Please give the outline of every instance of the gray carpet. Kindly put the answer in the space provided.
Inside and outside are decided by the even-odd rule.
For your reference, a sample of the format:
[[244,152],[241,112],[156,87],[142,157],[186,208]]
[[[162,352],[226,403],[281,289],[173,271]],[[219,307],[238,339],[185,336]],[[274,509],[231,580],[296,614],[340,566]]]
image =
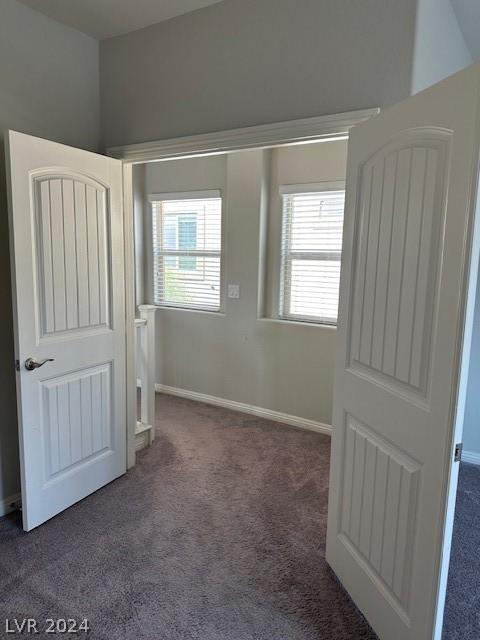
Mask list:
[[453,535],[451,559],[449,571],[443,633],[443,640],[480,640],[480,467],[462,462],[460,470]]
[[27,535],[21,531],[18,513],[0,520],[0,633],[5,617],[64,618],[90,618],[92,639],[126,640],[375,640],[374,634],[343,590],[325,562],[329,450],[329,437],[278,425],[268,421],[190,401],[157,396],[158,436],[153,446],[140,453],[136,469]]

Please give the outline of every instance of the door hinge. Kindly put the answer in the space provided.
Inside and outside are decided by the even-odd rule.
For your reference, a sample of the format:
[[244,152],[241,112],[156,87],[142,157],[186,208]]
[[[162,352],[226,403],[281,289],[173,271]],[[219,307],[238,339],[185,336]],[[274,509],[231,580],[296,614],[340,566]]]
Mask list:
[[455,445],[454,456],[454,462],[460,462],[461,460],[463,448],[463,443],[458,443]]

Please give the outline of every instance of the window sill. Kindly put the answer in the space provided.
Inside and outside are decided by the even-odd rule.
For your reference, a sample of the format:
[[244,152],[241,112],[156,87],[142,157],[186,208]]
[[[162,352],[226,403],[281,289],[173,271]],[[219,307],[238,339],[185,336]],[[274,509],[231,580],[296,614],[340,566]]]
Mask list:
[[264,317],[260,318],[256,318],[258,322],[267,323],[272,323],[282,325],[292,325],[298,327],[308,327],[320,329],[335,330],[337,329],[337,325],[333,325],[331,324],[314,322],[295,320],[291,320],[280,318],[275,318]]

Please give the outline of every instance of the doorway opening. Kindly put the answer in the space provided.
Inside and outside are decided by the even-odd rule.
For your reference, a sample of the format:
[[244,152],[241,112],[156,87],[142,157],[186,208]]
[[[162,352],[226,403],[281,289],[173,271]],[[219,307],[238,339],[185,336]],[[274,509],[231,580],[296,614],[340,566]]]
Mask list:
[[[156,338],[155,378],[158,446],[154,446],[151,456],[167,443],[177,459],[187,457],[192,468],[184,471],[186,479],[206,476],[212,511],[218,510],[216,475],[228,474],[225,485],[233,495],[250,495],[252,511],[239,504],[237,514],[251,520],[251,537],[259,536],[265,514],[257,505],[260,494],[272,503],[268,531],[284,528],[285,540],[295,532],[285,521],[286,512],[300,510],[315,521],[315,542],[299,518],[297,536],[315,569],[315,583],[332,602],[332,611],[345,607],[351,617],[351,628],[344,637],[376,637],[363,618],[352,611],[350,599],[333,583],[325,559],[329,440],[321,434],[330,432],[345,186],[347,141],[344,135],[340,139],[138,164],[133,167],[133,191],[135,242],[135,302],[138,309],[154,307]],[[295,507],[284,505],[277,492],[282,474],[294,474],[306,495],[294,499]],[[300,591],[312,589],[299,561],[290,573]],[[309,613],[328,629],[328,607],[321,606],[318,599]],[[252,554],[246,534],[234,539],[233,562],[239,561],[235,549],[242,547]],[[269,550],[280,566],[289,553],[273,548]],[[231,532],[212,529],[212,537],[219,535],[221,549]],[[279,475],[272,494],[264,474]],[[223,455],[231,437],[235,440],[227,466]],[[141,345],[136,346],[144,363],[152,355]],[[233,516],[229,504],[223,512],[228,521]],[[265,567],[266,577],[272,574],[259,556],[255,561]],[[290,494],[290,482],[285,482],[284,495]],[[282,569],[274,579],[283,584]],[[301,427],[306,431],[290,430],[285,425]],[[136,370],[139,381],[144,377],[141,367]],[[257,457],[264,446],[271,452],[263,454]],[[286,591],[279,585],[280,601]],[[168,467],[163,471],[168,486]],[[306,601],[301,594],[296,604]],[[271,454],[278,462],[272,467]],[[248,479],[242,469],[249,467]]]
[[230,407],[323,432],[330,432],[334,365],[334,342],[337,317],[345,188],[347,140],[344,136],[329,141],[236,151],[221,154],[137,164],[133,168],[133,188],[135,247],[135,305],[154,305],[156,332],[155,390]]

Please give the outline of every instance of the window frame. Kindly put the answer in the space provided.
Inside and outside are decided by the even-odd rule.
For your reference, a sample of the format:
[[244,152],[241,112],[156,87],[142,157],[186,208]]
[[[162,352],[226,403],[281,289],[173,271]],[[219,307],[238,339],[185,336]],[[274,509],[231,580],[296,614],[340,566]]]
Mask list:
[[[277,305],[278,320],[286,322],[309,324],[317,326],[324,326],[336,328],[338,323],[338,313],[335,321],[331,321],[326,318],[289,313],[286,311],[289,307],[291,288],[286,286],[284,265],[285,255],[283,249],[285,242],[284,236],[286,227],[285,220],[285,216],[284,197],[289,195],[317,193],[332,191],[346,191],[346,185],[345,180],[336,180],[316,183],[308,183],[280,185],[279,189],[280,205],[280,235],[278,247],[279,247],[279,257],[277,266],[278,272]],[[336,253],[341,264],[343,248],[343,239],[344,221],[343,219],[342,230],[342,249],[338,252],[327,252],[323,251],[311,252],[305,255],[305,259],[322,259],[317,256]]]
[[[224,314],[225,309],[225,206],[223,193],[222,189],[208,189],[210,190],[194,191],[162,192],[150,193],[147,198],[149,205],[151,242],[150,243],[151,261],[151,296],[154,306],[164,309],[178,310],[202,313]],[[200,257],[211,255],[220,256],[220,287],[219,304],[218,308],[214,308],[181,303],[164,301],[160,303],[155,298],[155,265],[153,227],[153,204],[157,202],[172,200],[197,200],[212,199],[215,198],[220,199],[221,230],[220,245],[220,251],[201,251],[195,252]],[[181,251],[177,250],[171,253],[178,259],[180,256]]]

